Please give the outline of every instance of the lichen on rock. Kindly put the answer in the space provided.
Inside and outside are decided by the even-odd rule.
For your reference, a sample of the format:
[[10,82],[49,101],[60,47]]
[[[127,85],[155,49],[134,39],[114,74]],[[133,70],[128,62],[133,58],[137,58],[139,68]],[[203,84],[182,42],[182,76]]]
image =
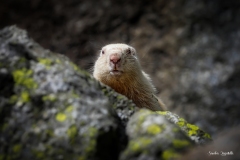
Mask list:
[[[1,159],[85,159],[94,159],[98,157],[101,159],[116,159],[120,151],[118,144],[120,144],[119,127],[122,125],[111,107],[112,101],[105,96],[101,90],[99,83],[94,80],[88,73],[79,69],[67,58],[63,56],[44,49],[28,37],[27,32],[14,26],[10,26],[0,31],[0,76],[8,80],[0,87],[6,92],[1,92],[0,97],[1,102],[0,107],[1,122],[0,127],[0,151]],[[107,155],[101,153],[105,152],[111,152]]]
[[29,38],[26,31],[20,29],[15,26],[9,26],[0,31],[0,79],[1,77],[0,89],[0,159],[66,159],[78,160],[91,159],[102,159],[106,160],[119,159],[168,159],[180,157],[183,152],[197,143],[201,143],[210,138],[208,134],[202,131],[196,126],[189,124],[184,120],[175,115],[170,112],[155,112],[144,109],[138,109],[134,103],[123,95],[116,93],[113,89],[98,82],[87,72],[79,68],[66,57],[62,55],[46,50]]
[[191,148],[197,144],[188,137],[180,128],[173,123],[166,119],[164,115],[159,114],[159,112],[154,112],[146,109],[142,109],[135,113],[131,118],[127,126],[127,134],[129,138],[129,143],[127,147],[121,155],[121,160],[129,159],[133,159],[137,160],[144,159],[154,159],[152,160],[162,159],[166,160],[181,157],[181,154],[187,151],[187,149]]

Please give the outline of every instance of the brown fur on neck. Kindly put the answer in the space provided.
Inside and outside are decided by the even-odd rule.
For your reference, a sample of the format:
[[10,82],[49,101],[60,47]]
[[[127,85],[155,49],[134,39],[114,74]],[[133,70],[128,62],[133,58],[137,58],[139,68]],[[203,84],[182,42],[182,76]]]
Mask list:
[[[104,54],[101,54],[95,63],[94,70],[93,74],[96,79],[112,88],[116,91],[124,95],[133,101],[138,107],[143,108],[143,107],[148,108],[152,110],[161,110],[165,109],[164,104],[156,98],[155,94],[155,89],[151,82],[149,76],[144,72],[142,70],[134,49],[132,47],[124,44],[112,44],[104,47]],[[121,57],[121,63],[119,67],[123,74],[118,75],[114,75],[110,74],[109,67],[109,54],[115,54],[116,51]],[[132,55],[126,54],[126,48],[131,47]],[[114,52],[110,52],[112,48],[114,48]]]

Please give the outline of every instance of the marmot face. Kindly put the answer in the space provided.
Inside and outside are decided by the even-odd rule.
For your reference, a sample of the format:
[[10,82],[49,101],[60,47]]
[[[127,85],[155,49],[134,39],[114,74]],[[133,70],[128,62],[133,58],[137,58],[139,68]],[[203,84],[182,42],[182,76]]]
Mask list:
[[119,93],[120,93],[133,100],[136,105],[141,108],[145,107],[155,111],[157,110],[161,110],[164,108],[164,104],[160,100],[158,100],[154,94],[155,90],[154,86],[152,85],[150,77],[142,70],[134,48],[128,45],[124,44],[111,44],[103,47],[98,58],[96,62],[95,62],[93,75],[95,79],[109,86]]
[[[136,73],[136,71],[140,71],[140,67],[138,59],[137,60],[136,50],[132,47],[128,45],[124,44],[111,44],[105,46],[101,49],[99,57],[95,64],[94,69],[94,77],[98,77],[101,79],[105,79],[106,77],[110,78],[115,78],[119,80],[130,75],[133,76],[140,73]],[[101,78],[98,76],[102,76],[102,78]],[[98,75],[95,74],[98,73]]]

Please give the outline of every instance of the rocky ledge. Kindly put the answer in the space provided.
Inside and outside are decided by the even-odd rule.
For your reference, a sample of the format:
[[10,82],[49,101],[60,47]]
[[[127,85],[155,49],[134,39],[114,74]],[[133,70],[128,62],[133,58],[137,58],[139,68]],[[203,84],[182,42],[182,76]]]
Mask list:
[[167,159],[180,158],[186,151],[194,146],[201,144],[202,145],[211,141],[210,135],[206,133],[194,125],[188,123],[183,119],[168,111],[153,112],[146,109],[138,109],[132,102],[122,95],[115,92],[110,88],[98,82],[87,72],[80,69],[66,57],[60,54],[57,54],[45,49],[29,38],[26,31],[20,29],[15,26],[11,26],[5,28],[0,31],[0,145],[0,160],[7,159],[23,159],[27,160],[37,159],[41,160],[56,159],[87,160],[91,159],[98,160],[115,160],[119,159],[124,160],[144,160]]

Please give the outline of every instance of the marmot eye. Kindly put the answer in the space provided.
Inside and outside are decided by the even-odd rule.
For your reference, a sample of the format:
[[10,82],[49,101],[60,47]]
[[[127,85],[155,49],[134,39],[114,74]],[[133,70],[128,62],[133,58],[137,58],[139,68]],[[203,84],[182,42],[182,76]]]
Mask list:
[[131,54],[131,49],[129,47],[126,51],[126,54]]

